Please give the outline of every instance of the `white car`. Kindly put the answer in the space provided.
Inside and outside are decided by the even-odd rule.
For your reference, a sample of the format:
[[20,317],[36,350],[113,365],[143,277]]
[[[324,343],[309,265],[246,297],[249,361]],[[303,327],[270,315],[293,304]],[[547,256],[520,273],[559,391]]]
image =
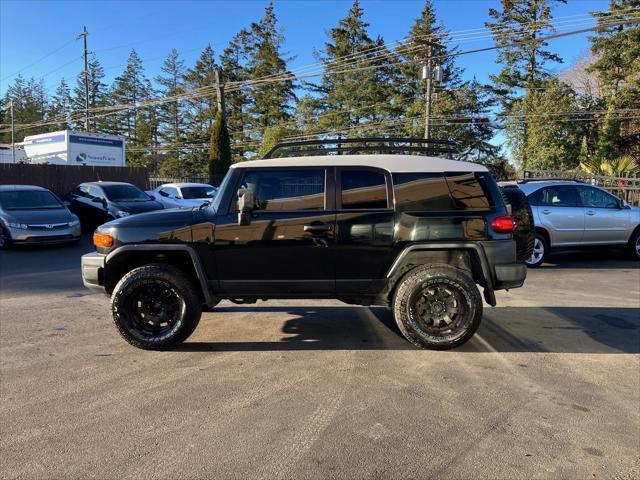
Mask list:
[[157,201],[161,203],[167,208],[186,208],[199,207],[205,202],[212,201],[217,193],[217,188],[208,184],[190,183],[168,183],[160,186],[153,190],[147,191],[148,194],[153,196]]

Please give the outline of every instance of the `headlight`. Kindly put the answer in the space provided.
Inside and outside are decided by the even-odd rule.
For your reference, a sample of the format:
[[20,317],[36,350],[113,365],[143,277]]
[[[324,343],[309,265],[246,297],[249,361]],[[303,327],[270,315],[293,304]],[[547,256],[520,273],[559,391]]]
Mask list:
[[26,224],[21,223],[7,222],[8,227],[12,228],[21,229],[28,229],[28,225]]
[[121,217],[125,217],[130,215],[130,212],[122,211],[117,211],[116,213],[116,217],[121,218]]
[[79,225],[80,223],[79,219],[77,219],[70,221],[68,224],[69,227],[74,227]]

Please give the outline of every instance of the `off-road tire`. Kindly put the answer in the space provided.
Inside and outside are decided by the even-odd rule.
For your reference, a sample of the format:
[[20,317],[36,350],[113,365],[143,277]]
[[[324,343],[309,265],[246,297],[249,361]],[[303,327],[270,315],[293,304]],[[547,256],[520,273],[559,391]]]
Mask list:
[[542,246],[543,252],[541,257],[534,261],[531,258],[527,259],[526,264],[528,268],[538,268],[546,259],[549,253],[549,244],[545,236],[540,233],[536,233],[534,240],[534,245],[536,252]]
[[[393,297],[392,308],[394,318],[401,332],[408,341],[421,348],[437,350],[445,350],[454,348],[463,344],[473,336],[479,327],[482,315],[483,306],[480,293],[473,279],[463,270],[444,264],[435,264],[417,267],[411,270],[400,280]],[[461,328],[449,334],[445,332],[441,335],[426,331],[430,327],[425,327],[423,322],[415,313],[415,299],[421,297],[427,298],[421,293],[436,288],[437,285],[455,292],[460,304],[458,308],[463,310],[465,317],[458,319],[463,322]]]
[[533,252],[534,244],[535,232],[532,209],[526,196],[522,190],[518,187],[507,187],[501,189],[506,202],[511,205],[511,213],[514,223],[513,237],[516,243],[516,260],[519,262],[525,262],[530,258]]
[[[202,300],[197,289],[185,273],[173,266],[165,264],[150,264],[135,269],[126,274],[117,284],[112,295],[112,313],[114,322],[119,332],[127,342],[136,347],[149,350],[167,350],[175,348],[185,341],[193,332],[197,326],[201,317],[202,309]],[[140,288],[156,287],[165,288],[170,292],[172,299],[178,301],[179,306],[176,310],[174,324],[167,327],[168,331],[156,335],[145,332],[138,326],[141,322],[140,315],[131,308],[131,303],[139,293]]]
[[630,239],[628,245],[628,252],[630,256],[633,260],[640,261],[640,228],[638,228],[633,234]]

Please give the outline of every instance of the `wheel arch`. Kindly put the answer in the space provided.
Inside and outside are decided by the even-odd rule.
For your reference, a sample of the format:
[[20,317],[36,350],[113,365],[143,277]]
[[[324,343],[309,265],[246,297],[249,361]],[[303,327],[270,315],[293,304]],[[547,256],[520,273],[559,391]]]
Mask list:
[[552,245],[552,238],[551,234],[546,228],[539,226],[535,226],[535,232],[541,234],[545,239],[547,243],[547,247],[550,249]]
[[150,264],[168,264],[178,268],[190,277],[195,279],[194,284],[198,289],[204,303],[210,305],[216,302],[206,277],[205,272],[198,255],[193,247],[186,245],[126,245],[116,249],[107,255],[105,262],[105,272],[104,283],[106,292],[111,293],[121,278],[133,269]]
[[453,243],[449,244],[425,244],[409,246],[400,253],[387,273],[387,284],[385,289],[382,293],[384,301],[390,303],[396,289],[406,274],[417,266],[428,264],[446,264],[468,272],[474,281],[483,287],[485,300],[491,305],[495,306],[496,302],[491,271],[484,251],[480,245],[473,243]]

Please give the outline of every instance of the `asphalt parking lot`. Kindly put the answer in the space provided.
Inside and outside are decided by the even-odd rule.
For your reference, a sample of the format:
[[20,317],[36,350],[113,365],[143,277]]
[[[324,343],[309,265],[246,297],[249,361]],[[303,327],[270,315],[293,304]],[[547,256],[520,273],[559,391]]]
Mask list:
[[111,323],[107,298],[84,290],[79,275],[79,254],[92,250],[87,238],[80,245],[0,252],[0,477],[7,478],[522,478],[640,479],[640,268],[617,251],[591,251],[553,255],[544,267],[530,272],[524,288],[498,294],[498,308],[487,307],[478,335],[462,348],[447,352],[419,351],[400,337],[387,310],[352,306],[332,301],[269,302],[243,306],[224,303],[212,313],[205,313],[197,331],[181,349],[170,352],[144,352],[125,344]]

